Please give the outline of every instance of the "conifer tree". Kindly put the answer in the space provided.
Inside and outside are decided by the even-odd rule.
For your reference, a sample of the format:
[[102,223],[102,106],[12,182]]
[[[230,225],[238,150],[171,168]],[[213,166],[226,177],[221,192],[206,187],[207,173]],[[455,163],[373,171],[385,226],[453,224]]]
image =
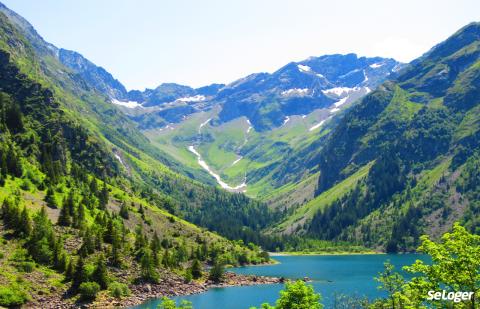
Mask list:
[[121,258],[121,246],[120,237],[116,234],[114,235],[113,236],[112,246],[111,255],[111,261],[112,265],[119,267],[122,265]]
[[143,279],[149,282],[158,283],[159,277],[159,275],[155,268],[154,262],[152,257],[151,250],[148,248],[143,248],[140,262],[142,279]]
[[196,279],[200,278],[202,275],[202,268],[200,263],[198,259],[194,259],[192,263],[191,269],[191,273],[193,278]]
[[100,285],[101,289],[107,289],[109,281],[108,274],[105,262],[105,258],[103,254],[101,254],[98,258],[96,264],[95,269],[92,275],[92,279]]
[[160,262],[159,251],[161,247],[160,240],[156,231],[155,232],[150,243],[150,248],[152,251],[153,259],[156,266],[160,266]]
[[40,263],[45,264],[50,264],[52,260],[53,248],[56,243],[56,239],[55,239],[52,225],[49,219],[48,219],[45,207],[41,207],[43,208],[34,216],[33,222],[34,222],[32,231],[31,236],[27,244],[28,249],[34,260]]
[[223,264],[218,261],[216,261],[212,267],[209,274],[209,279],[216,283],[220,282],[222,279],[224,275],[224,268]]
[[69,281],[73,279],[74,269],[74,264],[72,259],[70,257],[67,262],[65,272],[65,277],[67,281]]
[[128,208],[126,204],[127,203],[122,203],[121,207],[120,208],[119,214],[122,218],[127,219],[129,219],[129,215]]
[[21,231],[21,235],[26,238],[30,236],[32,232],[32,223],[27,209],[24,205],[21,215],[20,214],[19,227]]
[[51,186],[47,188],[46,193],[44,200],[46,203],[48,207],[56,209],[58,207],[54,194],[54,190]]
[[71,215],[68,206],[64,203],[61,208],[60,213],[58,219],[58,225],[65,226],[70,226],[71,224]]
[[87,275],[84,268],[84,260],[82,256],[81,255],[78,259],[77,263],[76,263],[72,278],[72,288],[74,291],[77,290],[81,283],[85,282],[88,280]]

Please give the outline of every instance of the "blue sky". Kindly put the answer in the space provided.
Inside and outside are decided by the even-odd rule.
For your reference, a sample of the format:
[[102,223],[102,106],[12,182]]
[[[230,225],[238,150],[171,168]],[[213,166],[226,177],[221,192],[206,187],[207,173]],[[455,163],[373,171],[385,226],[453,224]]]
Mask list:
[[414,59],[467,23],[480,20],[480,0],[407,0],[401,1],[367,0],[363,1],[345,0],[326,1],[316,0],[201,0],[138,0],[78,0],[2,0],[6,5],[29,20],[44,38],[57,46],[77,51],[98,65],[103,66],[130,89],[153,88],[163,82],[174,82],[195,86],[201,86],[215,82],[228,83],[253,72],[271,72],[289,62],[330,53],[342,53],[355,52],[361,55],[392,57],[405,62]]

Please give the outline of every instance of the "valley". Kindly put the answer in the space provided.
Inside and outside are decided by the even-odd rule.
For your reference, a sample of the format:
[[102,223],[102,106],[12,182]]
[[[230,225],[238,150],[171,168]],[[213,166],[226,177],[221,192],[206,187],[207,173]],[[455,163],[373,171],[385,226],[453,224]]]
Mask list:
[[[147,301],[151,298],[199,293],[204,294],[186,297],[199,306],[228,306],[261,305],[256,291],[264,291],[272,303],[285,280],[285,288],[320,289],[327,305],[332,304],[336,291],[352,292],[354,286],[368,283],[359,290],[366,304],[386,306],[401,299],[413,308],[423,305],[422,289],[453,286],[478,291],[478,257],[480,222],[480,22],[469,23],[407,65],[391,58],[360,56],[354,53],[321,55],[287,63],[269,72],[251,73],[229,83],[215,83],[198,88],[167,82],[151,89],[129,90],[112,74],[75,51],[60,48],[44,40],[27,20],[0,2],[0,267],[0,306],[103,307],[138,305],[147,309],[169,299]],[[437,264],[456,265],[451,273],[472,271],[461,284],[439,276],[433,278],[431,268]],[[387,299],[384,292],[375,294],[373,277],[380,272],[384,262],[385,272],[381,279],[402,281]],[[394,274],[387,257],[400,266],[412,264],[404,280]],[[433,266],[414,261],[419,251],[427,254]],[[237,290],[246,299],[238,303]],[[423,274],[411,282],[413,272]],[[329,256],[300,256],[321,253]],[[225,302],[219,293],[229,295]]]

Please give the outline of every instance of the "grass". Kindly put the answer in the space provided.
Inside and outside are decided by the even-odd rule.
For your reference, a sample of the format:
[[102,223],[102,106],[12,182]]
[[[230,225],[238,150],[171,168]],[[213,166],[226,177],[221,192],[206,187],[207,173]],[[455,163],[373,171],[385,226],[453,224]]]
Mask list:
[[322,209],[336,200],[340,198],[350,191],[356,184],[360,180],[367,176],[373,162],[370,162],[349,177],[328,190],[319,195],[304,205],[296,209],[294,213],[271,230],[274,232],[284,232],[288,229],[292,229],[294,228],[303,221],[307,219],[311,219],[315,213]]
[[[199,125],[210,118],[214,119],[220,110],[216,108],[211,111],[195,113],[180,123],[174,125],[175,129],[171,130],[165,129],[161,130],[157,129],[144,131],[145,135],[150,139],[155,146],[185,166],[200,172],[205,173],[198,163],[195,155],[186,148],[191,145],[197,145],[196,149],[211,168],[222,177],[224,181],[232,185],[240,184],[244,180],[246,173],[251,173],[283,160],[287,152],[305,147],[331,130],[325,126],[312,132],[308,129],[329,115],[327,110],[317,110],[303,117],[299,115],[290,117],[290,121],[283,126],[264,132],[257,132],[253,129],[246,135],[248,124],[245,117],[238,118],[228,122],[215,126],[208,124],[202,127],[200,136],[198,132]],[[264,177],[254,182],[248,182],[247,196],[262,198],[278,188],[271,180],[273,176],[267,173]],[[239,157],[239,153],[243,157],[236,165],[232,165]]]
[[459,126],[455,132],[454,137],[454,141],[458,141],[466,137],[471,135],[480,130],[480,105],[477,106],[468,111]]

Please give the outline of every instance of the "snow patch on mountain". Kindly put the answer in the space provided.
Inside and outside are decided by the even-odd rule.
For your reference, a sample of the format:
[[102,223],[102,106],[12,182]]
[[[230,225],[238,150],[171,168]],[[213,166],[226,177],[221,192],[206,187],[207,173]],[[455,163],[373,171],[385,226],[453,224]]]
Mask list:
[[135,101],[120,101],[116,99],[112,99],[111,102],[113,104],[129,108],[136,108],[138,107],[143,108],[143,106],[137,102]]
[[281,92],[281,95],[284,96],[303,96],[308,94],[309,89],[307,88],[299,89],[301,88],[292,88],[294,89],[289,89]]
[[312,69],[308,66],[300,64],[298,64],[297,67],[298,68],[300,72],[307,73],[312,72]]
[[194,95],[196,96],[185,97],[177,99],[177,101],[186,102],[200,102],[205,101],[206,97],[203,95]]
[[231,165],[232,166],[236,165],[243,157],[241,155],[239,158],[234,161]]
[[369,80],[367,75],[365,71],[366,70],[363,70],[364,78],[363,84],[364,83],[365,83]]
[[246,190],[247,184],[246,185],[246,180],[245,178],[244,182],[237,186],[233,187],[224,182],[219,175],[214,172],[202,158],[202,157],[198,151],[197,151],[193,145],[192,145],[188,147],[188,150],[197,156],[197,161],[200,166],[205,170],[213,177],[214,177],[219,185],[223,188],[230,191],[243,192],[247,191]]
[[350,96],[347,96],[334,103],[334,106],[338,108],[339,107],[344,104],[345,104],[349,97]]
[[200,125],[198,129],[198,133],[201,134],[201,129],[213,119],[210,118],[208,119],[202,123]]
[[326,95],[332,95],[332,94],[340,97],[341,96],[349,94],[349,93],[354,91],[358,91],[362,88],[358,87],[352,87],[354,88],[346,87],[334,87],[336,88],[325,89],[327,90],[322,90],[322,93]]
[[311,132],[318,128],[322,126],[326,120],[323,120],[321,121],[317,124],[313,126],[310,128],[309,129],[310,133]]
[[340,76],[338,77],[340,78],[344,78],[350,75],[360,71],[360,69],[354,69],[354,70],[347,72],[347,73]]
[[385,63],[375,63],[373,64],[372,64],[368,67],[375,69],[382,67],[384,64]]

